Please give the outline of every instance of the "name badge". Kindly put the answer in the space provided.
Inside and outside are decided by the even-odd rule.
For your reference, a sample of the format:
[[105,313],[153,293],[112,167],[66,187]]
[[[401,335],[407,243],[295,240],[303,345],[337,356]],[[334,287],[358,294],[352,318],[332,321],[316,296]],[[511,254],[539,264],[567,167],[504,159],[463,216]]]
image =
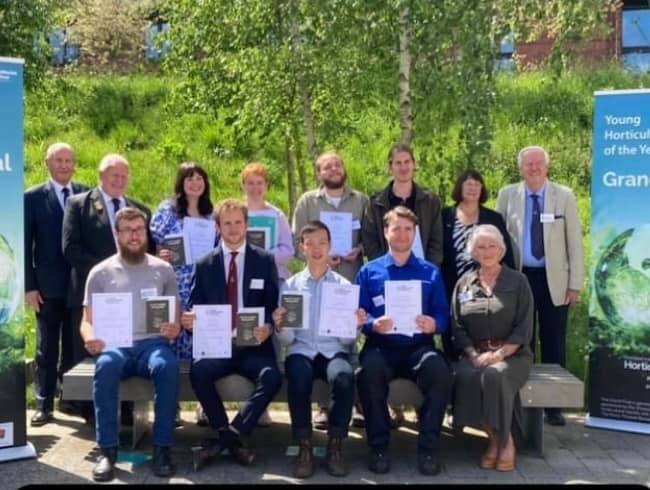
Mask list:
[[379,307],[385,304],[384,297],[381,295],[380,295],[373,297],[372,300],[375,307]]
[[256,290],[260,290],[264,289],[264,279],[251,279],[250,288]]
[[158,293],[157,288],[153,287],[154,288],[147,288],[141,289],[141,299],[146,299],[152,297],[158,296]]
[[540,222],[543,223],[553,223],[555,220],[555,215],[552,213],[541,213],[540,216]]
[[473,299],[473,295],[471,291],[467,290],[461,293],[459,297],[459,301],[460,303],[464,303],[472,300]]

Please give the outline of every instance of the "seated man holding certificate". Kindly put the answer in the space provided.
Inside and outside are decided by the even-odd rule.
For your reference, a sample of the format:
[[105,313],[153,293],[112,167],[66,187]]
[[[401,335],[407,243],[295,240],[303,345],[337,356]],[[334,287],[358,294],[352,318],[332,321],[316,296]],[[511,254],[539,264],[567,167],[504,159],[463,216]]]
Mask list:
[[441,428],[452,385],[452,376],[446,360],[434,346],[433,334],[445,332],[449,321],[449,307],[439,268],[426,260],[416,257],[411,251],[417,223],[416,215],[405,206],[397,206],[384,215],[384,235],[389,247],[388,253],[367,263],[358,274],[357,282],[360,286],[360,307],[369,313],[363,329],[367,339],[360,355],[361,368],[357,377],[358,389],[365,415],[367,439],[371,450],[368,467],[374,473],[387,473],[390,469],[388,450],[390,435],[390,419],[387,404],[390,381],[396,377],[403,377],[413,380],[422,392],[423,401],[419,411],[420,430],[418,440],[417,462],[419,471],[426,475],[437,475],[441,469],[437,455]]
[[326,464],[327,472],[333,476],[345,476],[350,472],[342,454],[342,440],[347,437],[354,398],[354,376],[349,357],[360,327],[365,323],[366,313],[359,307],[359,287],[351,284],[347,279],[331,270],[328,264],[331,241],[329,229],[322,221],[311,221],[300,229],[299,241],[301,250],[307,262],[305,269],[289,278],[282,290],[281,305],[272,313],[279,341],[288,348],[285,364],[285,371],[288,382],[288,401],[292,424],[293,435],[299,445],[299,453],[295,461],[294,474],[295,478],[308,478],[313,474],[314,466],[312,447],[311,393],[313,380],[319,378],[327,382],[331,387]]
[[[235,199],[226,199],[220,203],[215,212],[216,223],[221,233],[221,244],[196,264],[194,288],[191,295],[192,311],[182,313],[182,326],[193,331],[193,361],[190,372],[191,384],[212,428],[218,433],[218,438],[208,440],[192,449],[194,470],[200,469],[223,449],[227,449],[240,465],[251,465],[256,455],[242,440],[240,436],[248,436],[255,427],[260,416],[281,388],[282,376],[278,368],[272,341],[272,314],[278,303],[278,274],[273,255],[258,247],[248,244],[246,240],[248,211],[245,203]],[[230,422],[214,382],[234,373],[246,377],[254,383],[255,387],[244,409]]]
[[118,397],[120,381],[133,375],[152,379],[155,386],[152,471],[156,476],[167,477],[174,475],[175,468],[171,460],[171,447],[174,443],[174,420],[179,380],[179,372],[173,341],[181,331],[177,313],[180,308],[176,278],[172,268],[167,262],[147,253],[147,217],[140,209],[126,206],[118,211],[115,218],[118,252],[91,268],[86,285],[81,333],[86,350],[93,356],[97,356],[93,388],[97,440],[101,453],[92,473],[94,481],[108,481],[112,479],[118,450]]

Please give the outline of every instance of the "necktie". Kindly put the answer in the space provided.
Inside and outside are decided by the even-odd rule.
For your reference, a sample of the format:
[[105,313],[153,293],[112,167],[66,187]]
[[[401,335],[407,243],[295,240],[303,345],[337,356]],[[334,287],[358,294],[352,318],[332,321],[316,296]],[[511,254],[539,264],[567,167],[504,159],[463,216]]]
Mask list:
[[541,221],[541,213],[539,201],[539,196],[536,194],[530,194],[533,201],[531,229],[531,248],[533,256],[538,260],[544,257],[543,228]]
[[228,301],[231,306],[232,324],[232,329],[236,329],[236,322],[238,306],[238,292],[237,269],[236,259],[238,252],[231,252],[231,257],[228,276],[227,287]]
[[65,205],[70,193],[70,191],[67,187],[63,187],[62,189],[63,199],[63,204],[65,208]]
[[114,206],[114,211],[115,215],[119,210],[120,208],[120,200],[117,198],[112,198],[113,208]]

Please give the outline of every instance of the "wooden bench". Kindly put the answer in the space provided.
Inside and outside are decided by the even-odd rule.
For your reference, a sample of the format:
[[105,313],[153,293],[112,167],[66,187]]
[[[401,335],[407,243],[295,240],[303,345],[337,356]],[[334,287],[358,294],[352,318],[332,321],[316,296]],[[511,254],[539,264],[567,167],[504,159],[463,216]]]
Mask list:
[[[520,398],[525,413],[524,428],[526,443],[540,456],[543,452],[543,409],[547,407],[570,408],[583,408],[584,392],[584,383],[558,364],[534,364],[527,382],[520,391]],[[120,386],[120,399],[134,401],[134,423],[132,428],[131,443],[134,449],[149,427],[149,404],[153,399],[153,383],[145,378],[133,377],[122,382]],[[92,387],[94,372],[94,360],[88,358],[63,375],[63,398],[70,400],[92,400]],[[241,376],[234,374],[217,381],[217,388],[223,401],[246,401],[254,389],[253,383]],[[388,400],[391,405],[408,405],[419,407],[422,401],[421,393],[415,383],[405,379],[396,379],[391,382]],[[196,397],[192,389],[189,377],[189,364],[182,363],[180,369],[181,376],[179,394],[179,401],[197,401]],[[329,400],[329,386],[318,379],[313,385],[312,402],[327,404]],[[287,402],[286,379],[274,401]]]

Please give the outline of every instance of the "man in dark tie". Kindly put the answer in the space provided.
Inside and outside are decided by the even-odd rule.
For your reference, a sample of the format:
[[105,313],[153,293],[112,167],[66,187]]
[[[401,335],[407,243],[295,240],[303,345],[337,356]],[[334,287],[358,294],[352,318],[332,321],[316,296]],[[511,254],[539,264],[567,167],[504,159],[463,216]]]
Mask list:
[[[196,265],[195,282],[191,297],[192,305],[210,305],[231,304],[233,331],[237,328],[236,314],[240,307],[263,307],[265,319],[253,330],[257,345],[243,347],[232,345],[232,358],[224,359],[203,358],[194,360],[190,372],[192,386],[212,428],[218,433],[218,438],[207,441],[194,451],[194,469],[198,470],[223,449],[228,449],[240,465],[251,465],[255,456],[254,452],[244,444],[240,436],[248,436],[256,426],[257,421],[282,385],[282,376],[278,368],[272,341],[272,313],[277,306],[279,288],[278,275],[273,255],[246,242],[248,212],[245,204],[235,199],[226,199],[215,209],[215,219],[222,238],[220,245]],[[244,408],[230,423],[215,384],[217,380],[234,373],[240,374],[253,382],[255,387]],[[181,321],[183,328],[192,329],[196,313],[184,312]]]
[[[100,183],[98,187],[70,198],[64,211],[62,239],[63,254],[71,266],[70,284],[67,297],[68,305],[71,309],[73,324],[79,329],[81,324],[83,297],[86,280],[90,269],[99,262],[117,253],[115,230],[115,216],[118,210],[127,206],[139,208],[147,216],[147,231],[151,216],[150,209],[126,196],[129,179],[129,164],[125,157],[117,154],[106,154],[99,163],[99,175]],[[79,335],[79,341],[75,346],[74,365],[86,357],[87,353]],[[81,408],[82,416],[88,420],[94,415],[89,403]],[[155,254],[155,246],[148,230],[148,253]],[[129,422],[129,415],[125,415],[123,419],[125,423]]]
[[[565,366],[566,358],[566,333],[569,307],[574,305],[583,286],[584,274],[582,233],[576,198],[572,190],[548,180],[549,160],[548,152],[539,146],[529,146],[519,152],[518,163],[523,182],[507,186],[499,192],[497,209],[503,216],[512,239],[516,265],[528,278],[533,294],[535,306],[536,323],[539,327],[541,358],[542,363],[555,363]],[[552,425],[564,425],[565,421],[559,408],[545,408],[546,422]],[[531,346],[535,353],[536,336],[534,331]]]
[[74,365],[74,345],[81,342],[78,326],[72,323],[71,312],[66,303],[66,293],[69,283],[70,266],[62,254],[61,241],[63,211],[67,200],[71,195],[86,191],[88,187],[71,181],[75,168],[75,157],[73,148],[67,143],[59,142],[51,145],[47,150],[45,160],[50,176],[49,181],[26,190],[24,197],[25,229],[25,299],[36,315],[38,336],[36,358],[36,387],[37,409],[31,419],[31,426],[42,426],[52,419],[57,383],[65,372]]

